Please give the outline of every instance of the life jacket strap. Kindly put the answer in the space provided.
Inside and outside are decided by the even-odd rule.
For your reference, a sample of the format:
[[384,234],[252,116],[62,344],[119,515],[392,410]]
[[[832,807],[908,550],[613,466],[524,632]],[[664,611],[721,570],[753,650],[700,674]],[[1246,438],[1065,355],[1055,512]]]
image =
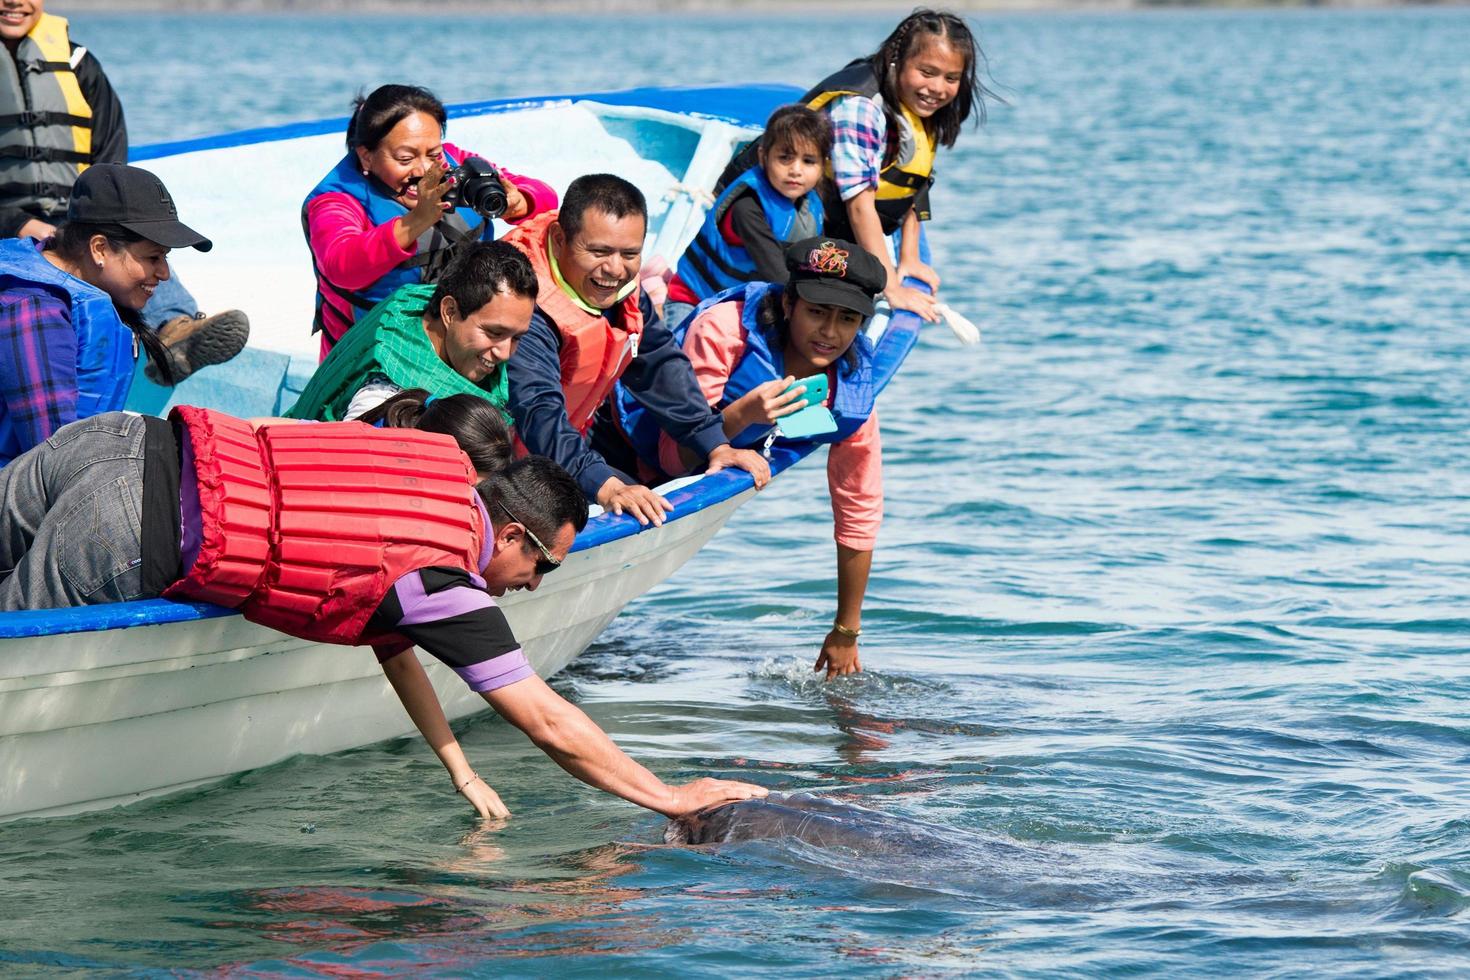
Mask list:
[[0,127],[18,127],[31,128],[52,125],[65,125],[91,129],[92,125],[91,117],[68,113],[48,111],[27,111],[19,113],[0,115]]
[[91,153],[72,150],[64,150],[50,147],[31,145],[13,145],[0,148],[0,158],[21,159],[31,161],[81,163],[90,163],[92,159]]
[[54,197],[64,202],[69,198],[72,189],[71,185],[47,182],[24,183],[12,182],[0,184],[0,199],[31,196],[40,197]]
[[73,72],[74,68],[70,61],[54,61],[38,60],[23,62],[23,67],[29,72],[37,74],[49,72]]
[[926,175],[915,174],[901,169],[896,164],[880,172],[880,179],[892,185],[915,191],[927,190],[934,182],[934,174]]

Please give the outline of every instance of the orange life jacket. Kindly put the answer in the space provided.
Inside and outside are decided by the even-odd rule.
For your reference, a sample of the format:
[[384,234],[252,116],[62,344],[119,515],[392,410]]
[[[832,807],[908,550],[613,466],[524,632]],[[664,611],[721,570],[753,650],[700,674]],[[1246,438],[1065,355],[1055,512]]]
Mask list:
[[561,337],[560,354],[561,381],[570,425],[584,435],[590,429],[594,414],[634,356],[643,325],[637,288],[621,301],[621,323],[615,327],[606,316],[591,314],[577,305],[562,289],[553,276],[547,254],[549,229],[560,211],[548,211],[514,227],[503,239],[525,253],[538,277],[537,307],[555,326]]
[[164,593],[166,597],[208,602],[239,609],[249,620],[304,639],[343,644],[363,644],[403,640],[394,633],[369,633],[367,623],[396,579],[416,569],[433,566],[460,567],[478,575],[485,530],[482,510],[475,502],[476,471],[450,436],[407,429],[378,429],[358,422],[279,424],[253,431],[248,422],[206,408],[176,407],[170,416],[184,425],[192,444],[202,518],[202,545],[193,567]]

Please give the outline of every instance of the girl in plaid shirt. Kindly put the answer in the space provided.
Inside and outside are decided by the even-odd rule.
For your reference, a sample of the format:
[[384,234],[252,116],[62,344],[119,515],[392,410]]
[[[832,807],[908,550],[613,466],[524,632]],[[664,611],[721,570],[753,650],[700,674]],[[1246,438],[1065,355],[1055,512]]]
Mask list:
[[[883,293],[895,310],[910,310],[931,321],[936,320],[935,298],[902,284],[910,276],[938,291],[939,275],[919,258],[919,221],[929,218],[927,193],[935,150],[953,145],[971,114],[984,121],[986,97],[995,97],[978,79],[975,62],[984,56],[966,23],[956,15],[922,8],[903,20],[871,57],[855,62],[808,94],[807,102],[828,113],[833,126],[832,177],[837,200],[828,209],[828,234],[850,238],[883,261],[889,278]],[[864,95],[864,85],[848,86],[865,69],[876,79],[876,92]],[[884,239],[895,230],[901,232],[898,262],[894,265]]]

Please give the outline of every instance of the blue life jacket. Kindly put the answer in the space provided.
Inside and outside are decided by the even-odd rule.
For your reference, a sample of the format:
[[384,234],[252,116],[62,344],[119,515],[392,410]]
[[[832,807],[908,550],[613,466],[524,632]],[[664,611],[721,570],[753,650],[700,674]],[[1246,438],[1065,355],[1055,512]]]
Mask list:
[[[457,207],[418,238],[416,253],[363,290],[349,290],[332,283],[323,275],[313,252],[312,259],[318,291],[313,333],[322,328],[322,287],[326,286],[349,304],[355,321],[402,285],[409,283],[434,282],[452,255],[452,248],[460,242],[492,238],[492,220],[483,218],[469,207]],[[408,214],[410,210],[392,198],[384,184],[375,177],[362,174],[356,153],[350,151],[309,193],[303,203],[300,216],[310,250],[310,234],[307,209],[312,200],[326,193],[346,193],[362,205],[370,223],[375,227]],[[458,162],[445,150],[443,157],[445,170],[458,166]]]
[[[761,384],[786,377],[783,355],[773,333],[768,335],[758,322],[758,312],[766,295],[773,294],[779,299],[784,286],[770,283],[749,283],[731,288],[705,300],[673,330],[675,340],[682,348],[693,320],[715,305],[725,302],[742,302],[741,321],[746,333],[746,349],[727,380],[721,401],[713,408],[720,411]],[[859,331],[850,350],[856,355],[852,364],[846,354],[836,362],[836,385],[829,407],[839,428],[833,432],[791,442],[837,443],[849,438],[865,423],[873,411],[876,394],[873,376],[874,345],[865,332]],[[659,470],[658,444],[660,429],[648,411],[619,383],[613,395],[619,424],[641,461]],[[759,446],[775,431],[773,426],[754,425],[742,431],[729,441],[738,448]]]
[[677,273],[681,281],[697,296],[704,299],[729,288],[758,279],[755,263],[743,247],[730,245],[721,233],[720,224],[738,195],[751,191],[755,193],[776,239],[783,242],[789,241],[800,211],[799,204],[804,203],[814,222],[813,235],[821,235],[824,216],[823,204],[815,191],[808,192],[801,202],[792,202],[770,185],[762,167],[758,165],[747,170],[727,186],[706,216],[704,223],[678,263]]
[[[61,270],[47,261],[34,241],[27,239],[0,240],[0,292],[20,286],[40,285],[68,303],[72,326],[76,333],[77,420],[124,407],[135,369],[132,330],[121,320],[111,298],[105,292]],[[6,409],[0,403],[0,466],[33,447],[21,440]]]

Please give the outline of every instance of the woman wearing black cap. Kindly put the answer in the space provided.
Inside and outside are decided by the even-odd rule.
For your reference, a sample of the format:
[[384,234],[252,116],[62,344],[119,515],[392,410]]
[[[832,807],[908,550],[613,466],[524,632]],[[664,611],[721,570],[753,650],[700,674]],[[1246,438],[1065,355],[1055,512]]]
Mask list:
[[[724,432],[734,447],[759,447],[770,440],[829,442],[828,473],[838,557],[838,603],[834,624],[825,639],[814,670],[826,670],[827,678],[861,671],[858,646],[862,607],[877,533],[882,517],[881,450],[872,371],[873,345],[862,331],[887,280],[883,264],[859,246],[844,240],[818,237],[796,242],[785,250],[789,284],[751,283],[725,291],[703,302],[676,335],[688,356],[707,401],[723,418]],[[625,392],[616,392],[619,421],[647,476],[680,475],[695,465]],[[798,379],[826,386],[828,393],[817,405]]]
[[116,163],[88,167],[74,183],[66,220],[48,240],[13,239],[0,242],[0,465],[10,461],[71,421],[124,407],[139,349],[147,352],[154,377],[172,384],[197,367],[226,360],[242,349],[249,331],[243,316],[200,321],[197,329],[178,331],[169,346],[144,325],[138,312],[170,273],[165,257],[172,248],[193,247],[206,252],[213,243],[179,221],[173,201],[158,177],[144,170]]

